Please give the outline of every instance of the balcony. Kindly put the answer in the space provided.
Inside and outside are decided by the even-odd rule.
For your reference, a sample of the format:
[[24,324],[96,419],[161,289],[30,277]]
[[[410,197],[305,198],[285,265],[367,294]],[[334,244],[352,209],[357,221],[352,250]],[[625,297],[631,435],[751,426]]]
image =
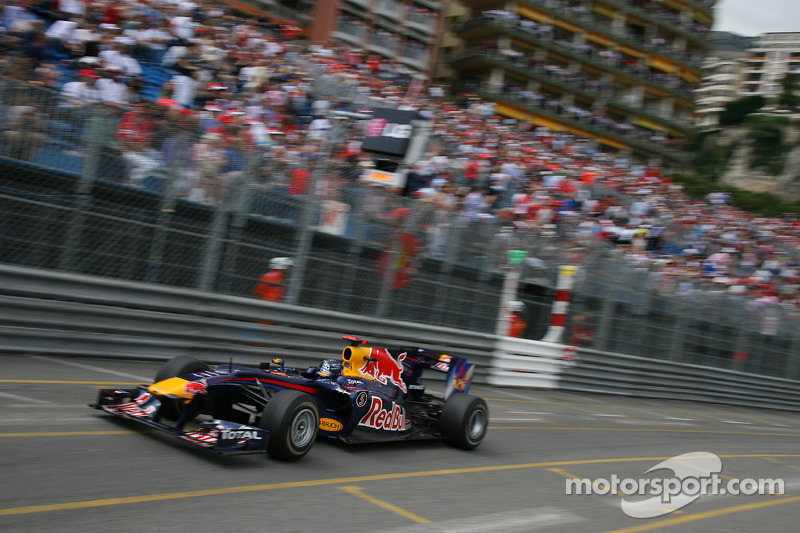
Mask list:
[[[475,33],[477,37],[491,37],[493,33],[502,33],[526,42],[579,63],[587,63],[605,72],[630,81],[636,84],[655,87],[687,101],[692,101],[692,93],[689,88],[681,87],[679,83],[669,83],[641,70],[617,65],[597,55],[588,55],[585,50],[575,47],[564,41],[554,42],[550,37],[542,37],[535,33],[527,31],[515,24],[488,18],[477,18],[464,23],[453,30],[460,35],[470,32]],[[490,31],[477,31],[482,29]]]
[[376,5],[375,12],[380,15],[396,21],[399,21],[403,12],[403,4],[396,0],[377,0]]
[[[600,123],[585,119],[575,118],[548,108],[544,102],[538,104],[514,98],[508,94],[496,91],[484,86],[479,87],[465,87],[463,91],[474,93],[480,98],[502,104],[519,110],[528,115],[541,117],[561,124],[578,135],[598,138],[601,142],[605,137],[615,143],[629,147],[640,153],[651,157],[658,156],[680,165],[685,164],[686,154],[682,151],[664,144],[650,141],[653,131],[647,128],[639,129],[628,123],[619,124],[611,122]],[[646,120],[640,123],[647,124]]]
[[369,41],[369,45],[370,49],[385,56],[393,56],[397,47],[398,39],[396,35],[382,32],[378,32],[374,33]]
[[406,23],[408,27],[415,29],[426,34],[433,34],[437,29],[439,13],[433,12],[423,12],[418,10],[413,7],[408,7],[407,14]]
[[643,116],[653,122],[662,123],[674,130],[687,135],[691,133],[691,128],[686,124],[671,117],[665,117],[657,104],[648,104],[648,107],[633,106],[625,102],[628,92],[617,88],[602,89],[599,85],[593,85],[591,80],[585,77],[564,75],[541,67],[536,68],[497,52],[488,51],[484,49],[476,49],[465,53],[451,61],[451,65],[456,69],[459,64],[473,66],[499,67],[518,76],[538,81],[554,89],[563,94],[572,94],[588,103],[605,102],[609,109],[616,111],[623,115],[636,116]]
[[366,28],[364,24],[341,18],[335,32],[346,36],[348,41],[354,40],[358,43],[362,43],[366,30]]

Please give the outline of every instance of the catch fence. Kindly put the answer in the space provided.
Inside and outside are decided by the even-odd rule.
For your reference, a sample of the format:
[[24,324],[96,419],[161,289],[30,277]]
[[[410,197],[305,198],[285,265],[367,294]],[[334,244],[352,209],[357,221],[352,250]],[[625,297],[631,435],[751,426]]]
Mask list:
[[[699,289],[685,293],[661,289],[655,270],[631,263],[608,243],[585,234],[577,217],[548,228],[510,224],[502,217],[471,217],[436,199],[409,199],[360,180],[357,162],[338,157],[348,123],[337,124],[327,137],[276,142],[268,135],[253,148],[240,142],[242,131],[224,132],[225,138],[197,134],[203,113],[187,116],[175,108],[149,104],[135,111],[102,106],[64,108],[57,93],[5,78],[0,83],[2,136],[0,140],[0,262],[247,297],[273,257],[292,257],[284,301],[291,304],[486,333],[496,332],[511,279],[520,279],[512,294],[526,304],[527,338],[542,339],[548,328],[559,265],[579,265],[563,340],[569,342],[582,327],[586,331],[582,346],[600,350],[798,378],[797,316],[780,306],[759,306],[743,298]],[[138,121],[143,117],[151,124],[148,136]],[[519,264],[510,264],[509,256],[525,257]]]

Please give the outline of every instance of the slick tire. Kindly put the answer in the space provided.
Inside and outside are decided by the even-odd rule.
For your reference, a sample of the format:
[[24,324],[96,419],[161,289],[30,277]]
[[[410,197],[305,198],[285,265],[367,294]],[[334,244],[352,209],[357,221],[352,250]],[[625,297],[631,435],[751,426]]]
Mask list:
[[487,431],[489,419],[488,406],[483,399],[463,393],[458,393],[451,396],[445,403],[440,416],[439,427],[443,440],[449,445],[459,449],[470,450],[476,448],[483,440]]
[[207,364],[193,357],[186,355],[182,355],[173,358],[165,363],[159,370],[155,377],[155,383],[163,380],[191,373],[206,371],[210,369]]
[[258,427],[270,431],[268,447],[268,451],[271,456],[284,461],[296,461],[308,453],[315,441],[319,426],[319,414],[315,400],[307,394],[294,390],[283,390],[278,392],[272,397],[264,408]]
[[[210,369],[206,363],[187,355],[180,355],[168,361],[160,368],[155,377],[155,383],[175,377],[196,372],[206,371]],[[163,398],[160,416],[168,420],[177,420],[180,416],[183,405],[175,401],[169,401]]]

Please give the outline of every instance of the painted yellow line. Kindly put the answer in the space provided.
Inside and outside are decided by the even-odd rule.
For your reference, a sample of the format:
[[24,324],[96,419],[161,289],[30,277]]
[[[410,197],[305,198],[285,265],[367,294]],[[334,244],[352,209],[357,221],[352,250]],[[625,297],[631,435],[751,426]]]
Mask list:
[[363,492],[363,488],[355,486],[343,486],[338,488],[377,506],[381,507],[387,510],[395,513],[415,522],[424,524],[427,523],[431,523],[431,521],[413,513],[385,501],[381,500]]
[[9,437],[50,437],[73,436],[88,436],[109,435],[132,434],[137,434],[149,432],[155,432],[159,430],[152,429],[154,430],[121,430],[97,431],[76,431],[54,432],[11,433],[0,433],[0,438]]
[[763,459],[795,470],[800,470],[800,467],[789,463],[772,458],[764,457]]
[[580,431],[606,431],[629,432],[695,433],[700,434],[748,435],[759,436],[771,436],[800,437],[800,433],[779,433],[728,431],[714,430],[696,430],[682,429],[660,428],[608,428],[586,427],[572,427],[530,426],[489,426],[489,429],[496,430],[558,430],[567,431],[571,430]]
[[[698,467],[690,462],[681,460],[678,460],[677,463],[687,466],[692,469],[703,473],[707,476],[709,476],[713,473],[710,470]],[[731,481],[735,481],[740,482],[740,478],[735,478],[718,472],[716,475],[717,477]]]
[[[607,464],[631,462],[653,462],[667,460],[673,457],[637,457],[635,458],[616,458],[558,461],[539,463],[528,463],[471,467],[441,470],[380,474],[341,478],[335,478],[233,487],[180,492],[72,502],[0,509],[0,516],[29,514],[63,510],[89,508],[158,501],[266,491],[271,490],[360,483],[374,481],[420,478],[427,477],[529,469],[533,468],[596,464]],[[741,455],[720,455],[719,458],[763,458],[767,457],[800,458],[800,454],[743,454]]]
[[141,385],[143,382],[124,382],[102,381],[79,381],[57,380],[28,380],[6,379],[0,379],[0,383],[14,383],[37,384],[64,384],[87,385]]
[[[535,400],[484,398],[485,401],[504,402],[533,403],[536,404],[573,406],[584,407],[618,409],[627,409],[647,411],[683,413],[702,415],[715,415],[736,416],[750,418],[759,418],[785,420],[800,422],[800,412],[798,412],[798,416],[793,418],[767,415],[751,415],[727,412],[703,411],[674,409],[652,408],[648,408],[633,406],[582,403],[556,402]],[[730,406],[734,408],[737,406]]]
[[791,497],[787,498],[776,499],[729,507],[667,519],[622,529],[610,531],[607,533],[637,533],[670,527],[715,517],[779,505],[790,503],[800,502],[800,497]]

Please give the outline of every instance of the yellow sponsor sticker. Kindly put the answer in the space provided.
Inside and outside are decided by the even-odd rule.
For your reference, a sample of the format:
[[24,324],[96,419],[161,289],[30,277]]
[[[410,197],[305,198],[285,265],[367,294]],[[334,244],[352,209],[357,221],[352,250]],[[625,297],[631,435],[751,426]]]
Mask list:
[[319,429],[326,431],[334,432],[336,431],[340,431],[343,427],[342,423],[334,419],[328,418],[320,418]]

